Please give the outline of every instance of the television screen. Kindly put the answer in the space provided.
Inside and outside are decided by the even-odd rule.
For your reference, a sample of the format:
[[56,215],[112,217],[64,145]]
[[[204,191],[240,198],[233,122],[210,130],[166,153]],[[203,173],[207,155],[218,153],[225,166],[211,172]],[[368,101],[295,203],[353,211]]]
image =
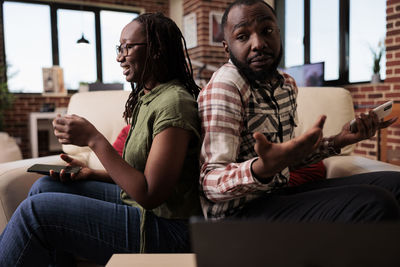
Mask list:
[[285,72],[294,78],[296,82],[297,86],[301,87],[308,86],[323,86],[324,84],[324,62],[319,62],[317,63],[307,64],[296,66],[290,67],[283,70]]

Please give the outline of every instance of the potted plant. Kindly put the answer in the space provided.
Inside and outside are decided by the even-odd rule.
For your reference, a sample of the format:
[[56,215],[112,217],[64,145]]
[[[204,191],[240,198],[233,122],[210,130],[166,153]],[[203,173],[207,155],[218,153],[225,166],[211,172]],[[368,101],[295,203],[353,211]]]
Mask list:
[[381,81],[380,74],[381,66],[380,68],[380,63],[385,50],[385,46],[384,46],[383,42],[380,41],[378,44],[378,47],[375,49],[371,47],[370,49],[372,53],[373,57],[373,66],[372,70],[373,72],[371,80],[371,83],[378,83]]
[[8,89],[8,85],[6,75],[6,67],[4,66],[0,66],[0,132],[5,130],[4,129],[4,120],[5,120],[4,116],[5,110],[11,108],[13,101],[13,94],[10,93]]
[[4,123],[5,119],[5,111],[10,108],[11,108],[14,98],[13,94],[9,93],[8,86],[6,75],[6,67],[0,65],[0,145],[1,149],[0,154],[0,162],[4,162],[23,159],[22,158],[21,152],[13,137],[12,139],[5,131],[5,127]]

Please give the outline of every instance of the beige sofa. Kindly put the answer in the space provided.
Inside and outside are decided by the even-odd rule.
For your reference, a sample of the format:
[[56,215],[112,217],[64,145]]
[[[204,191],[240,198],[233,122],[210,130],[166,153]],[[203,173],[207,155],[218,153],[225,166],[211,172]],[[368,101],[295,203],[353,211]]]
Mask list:
[[[129,95],[129,91],[96,91],[94,92],[75,93],[71,98],[68,108],[68,114],[75,114],[83,116],[96,126],[96,127],[111,143],[115,140],[122,128],[126,125],[122,116],[126,101]],[[7,222],[20,202],[25,198],[33,182],[43,175],[28,173],[26,171],[28,167],[36,163],[51,164],[63,164],[64,162],[60,159],[58,155],[9,162],[0,164],[0,232],[2,232]],[[97,169],[103,168],[101,164],[93,152],[87,147],[80,147],[69,145],[63,145],[63,151],[86,162],[91,167]]]
[[[354,118],[354,113],[352,99],[348,91],[342,88],[328,87],[306,87],[299,88],[298,105],[299,120],[297,134],[303,132],[312,125],[320,114],[324,114],[328,116],[324,129],[324,135],[331,135],[340,131],[344,123]],[[98,130],[102,132],[110,142],[114,141],[120,131],[125,125],[122,115],[129,92],[123,91],[99,91],[73,94],[68,109],[68,114],[77,114],[86,118],[96,126]],[[39,158],[22,160],[0,164],[0,233],[18,205],[26,196],[29,189],[34,181],[42,175],[25,172],[27,168],[35,163],[59,164],[63,163],[57,155]],[[343,155],[329,158],[324,160],[327,170],[328,178],[338,177],[347,175],[378,170],[393,170],[400,171],[400,167],[357,156],[351,156],[354,146],[343,149]],[[70,146],[63,146],[63,150],[71,155],[87,162],[90,167],[98,169],[103,167],[95,155],[87,148]]]
[[[324,136],[329,136],[340,132],[344,123],[354,119],[354,109],[351,95],[346,89],[338,87],[305,87],[299,88],[299,92],[297,100],[298,108],[297,108],[299,120],[298,126],[296,129],[296,135],[302,133],[311,127],[322,113],[328,116],[324,127]],[[374,171],[400,171],[400,166],[398,166],[375,160],[372,160],[364,157],[352,155],[355,145],[342,149],[341,155],[328,158],[323,161],[327,169],[327,178],[333,178]]]

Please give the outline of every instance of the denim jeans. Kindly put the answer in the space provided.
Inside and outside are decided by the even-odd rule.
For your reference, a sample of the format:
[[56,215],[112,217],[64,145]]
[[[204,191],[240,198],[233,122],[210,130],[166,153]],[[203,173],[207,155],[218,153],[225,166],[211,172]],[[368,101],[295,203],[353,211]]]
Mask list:
[[[140,244],[140,227],[141,213],[139,209],[125,204],[120,200],[120,189],[117,185],[95,181],[79,181],[68,183],[62,183],[49,177],[41,177],[32,187],[27,198],[18,207],[0,237],[0,266],[74,266],[76,257],[83,258],[104,265],[114,253],[134,253],[139,252]],[[179,253],[190,251],[190,245],[187,222],[182,220],[170,220],[157,217],[150,212],[146,218],[146,252],[164,253],[171,252]]]

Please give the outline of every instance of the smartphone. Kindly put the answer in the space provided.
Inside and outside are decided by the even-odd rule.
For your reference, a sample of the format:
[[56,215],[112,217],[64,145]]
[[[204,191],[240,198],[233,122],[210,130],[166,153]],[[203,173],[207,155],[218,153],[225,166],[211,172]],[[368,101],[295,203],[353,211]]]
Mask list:
[[79,166],[71,166],[59,165],[39,164],[35,164],[33,165],[27,169],[27,172],[33,172],[42,174],[46,175],[50,175],[50,170],[52,170],[56,173],[59,174],[63,168],[65,170],[65,174],[68,178],[72,173],[78,173],[81,169],[81,167]]
[[[387,116],[391,113],[393,104],[393,101],[391,100],[373,109],[373,112],[377,115],[379,120],[380,120]],[[350,123],[350,131],[354,133],[357,132],[356,120],[354,118]]]

